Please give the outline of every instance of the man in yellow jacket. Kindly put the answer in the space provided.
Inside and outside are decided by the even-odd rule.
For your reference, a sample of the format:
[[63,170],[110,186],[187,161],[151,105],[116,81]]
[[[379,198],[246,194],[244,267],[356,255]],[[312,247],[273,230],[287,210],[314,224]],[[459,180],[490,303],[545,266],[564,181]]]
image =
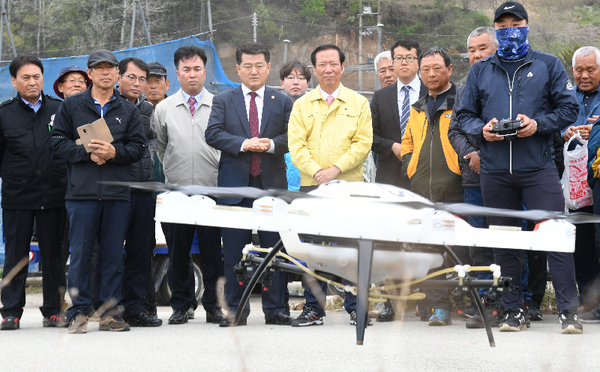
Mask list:
[[[319,86],[311,92],[301,97],[294,104],[288,127],[288,144],[293,163],[299,169],[301,177],[300,191],[308,192],[329,181],[339,180],[363,182],[362,165],[371,148],[373,136],[370,107],[367,99],[355,92],[346,88],[340,83],[344,68],[345,54],[335,45],[326,44],[316,48],[310,55],[314,73],[319,82]],[[319,282],[322,291],[314,293],[307,285],[305,292],[306,304],[301,315],[292,322],[292,326],[322,325],[324,312],[319,303],[323,303],[327,285],[323,282]],[[350,316],[350,324],[356,325],[356,297],[347,292],[344,305]],[[321,302],[317,300],[317,296],[321,298]]]
[[316,186],[335,179],[363,182],[362,165],[369,152],[372,141],[372,128],[370,107],[366,98],[351,90],[344,87],[340,82],[344,69],[344,55],[336,46],[323,45],[314,50],[311,56],[315,75],[319,82],[319,86],[296,101],[290,119],[288,133],[289,147],[293,163],[300,169],[301,179],[301,190],[308,186]]
[[[423,52],[419,58],[419,67],[423,83],[429,90],[429,94],[419,100],[412,106],[409,120],[404,133],[401,144],[401,150],[403,170],[411,181],[412,191],[434,202],[463,202],[462,179],[457,155],[449,141],[448,132],[457,87],[449,81],[452,70],[449,54],[445,50],[438,47],[433,47]],[[443,326],[451,324],[452,305],[449,298],[447,289],[428,289],[424,291],[434,313],[429,319],[429,326]]]

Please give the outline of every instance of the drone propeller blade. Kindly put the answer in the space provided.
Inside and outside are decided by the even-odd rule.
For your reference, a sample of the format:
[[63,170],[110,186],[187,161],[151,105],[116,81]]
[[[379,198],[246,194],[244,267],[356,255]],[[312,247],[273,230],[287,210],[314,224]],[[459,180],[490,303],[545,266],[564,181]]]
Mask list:
[[580,212],[574,212],[576,213],[571,213],[562,215],[566,221],[567,221],[573,224],[592,223],[600,223],[600,216],[598,215]]
[[143,190],[160,192],[171,191],[176,191],[177,187],[168,185],[158,182],[128,182],[106,181],[101,181],[100,184],[108,185],[113,186],[117,186],[128,187]]
[[600,223],[600,216],[580,212],[567,214],[541,210],[528,210],[520,211],[477,206],[464,203],[459,203],[455,204],[436,204],[433,208],[444,210],[450,213],[461,215],[479,215],[525,219],[534,221],[556,219],[564,220],[574,224],[591,223]]
[[205,195],[217,198],[225,198],[240,197],[252,199],[257,199],[263,197],[274,197],[279,198],[289,203],[294,200],[300,198],[308,198],[313,196],[297,191],[293,191],[272,189],[266,190],[250,187],[216,187],[192,185],[193,186],[171,186],[157,182],[111,182],[99,182],[106,185],[129,187],[144,190],[155,191],[175,191],[180,192],[188,196],[197,195]]
[[560,218],[564,218],[563,214],[540,210],[528,210],[522,211],[478,206],[464,203],[457,203],[455,204],[436,204],[435,208],[447,211],[447,212],[460,215],[481,215],[499,217],[504,217],[534,220],[543,220]]

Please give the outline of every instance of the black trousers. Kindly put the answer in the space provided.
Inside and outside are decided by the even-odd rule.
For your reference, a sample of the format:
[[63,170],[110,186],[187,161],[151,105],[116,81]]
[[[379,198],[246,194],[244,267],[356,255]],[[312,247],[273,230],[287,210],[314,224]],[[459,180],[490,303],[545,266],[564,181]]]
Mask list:
[[[242,250],[248,244],[252,242],[252,231],[239,229],[223,228],[222,233],[224,256],[225,276],[227,280],[225,286],[225,294],[230,312],[235,313],[240,304],[240,301],[247,284],[240,285],[237,279],[237,276],[233,270],[234,266],[241,261],[243,255]],[[273,274],[271,278],[271,285],[267,291],[262,290],[262,306],[265,318],[269,319],[280,313],[287,313],[289,307],[286,301],[289,295],[287,287],[287,273],[278,271]],[[280,239],[279,233],[263,231],[258,231],[261,248],[266,248],[273,247]],[[262,189],[262,182],[261,175],[255,178],[251,176],[250,177],[248,186]],[[252,208],[253,199],[244,198],[236,205],[241,207]],[[245,310],[243,316],[247,317],[250,312],[250,307],[249,302],[245,304]]]
[[[576,232],[576,244],[574,256],[576,279],[579,290],[579,304],[594,307],[597,303],[597,297],[595,283],[598,273],[598,260],[596,248],[596,228],[594,224],[578,224]],[[573,212],[594,213],[593,206],[588,206],[579,209]]]
[[154,238],[155,220],[154,222],[155,208],[155,204],[154,199],[151,193],[143,192],[131,192],[130,199],[129,224],[126,237],[123,279],[123,296],[122,303],[125,308],[125,314],[129,316],[133,316],[145,311],[143,304],[144,299],[147,293],[148,284],[151,280],[152,272],[152,255],[155,243]]
[[202,304],[205,310],[209,312],[219,307],[217,303],[216,283],[219,277],[223,276],[223,261],[221,257],[220,240],[221,233],[219,228],[184,224],[162,223],[162,227],[167,242],[169,255],[169,264],[167,280],[171,291],[170,306],[175,310],[181,309],[186,310],[190,308],[196,309],[198,304],[195,294],[195,284],[190,251],[193,243],[194,236],[197,232],[204,289]]
[[[521,210],[524,202],[529,210],[540,209],[560,212],[564,210],[564,201],[556,167],[552,167],[528,173],[499,175],[481,174],[481,184],[485,206],[490,207]],[[556,296],[559,311],[577,311],[577,291],[575,279],[575,268],[573,254],[556,252],[547,252],[548,261]],[[518,308],[524,308],[524,302],[521,284],[521,251],[513,249],[494,249],[494,262],[501,266],[503,276],[512,278],[511,287],[502,293],[502,301],[505,309]],[[519,226],[523,223],[520,219],[500,217],[488,217],[490,225]]]
[[[65,223],[65,217],[66,213],[64,207],[40,210],[15,210],[3,209],[3,215],[6,258],[3,273],[3,278],[25,257],[29,257],[31,239],[35,220],[37,228],[38,243],[41,257],[43,281],[43,306],[39,307],[45,318],[60,313],[61,301],[59,287],[64,279],[65,267],[61,262],[61,244]],[[2,317],[12,316],[21,317],[25,303],[25,287],[28,268],[26,265],[1,292],[1,301],[3,306],[0,310]]]

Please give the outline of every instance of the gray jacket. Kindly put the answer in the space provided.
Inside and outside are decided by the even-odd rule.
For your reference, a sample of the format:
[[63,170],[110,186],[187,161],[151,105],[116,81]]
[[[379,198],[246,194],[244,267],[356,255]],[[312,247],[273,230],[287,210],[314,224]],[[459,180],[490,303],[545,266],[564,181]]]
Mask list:
[[157,134],[157,154],[164,168],[166,184],[181,186],[195,185],[208,186],[217,186],[218,167],[220,152],[206,143],[205,133],[212,108],[213,95],[205,89],[194,116],[192,116],[187,103],[180,88],[178,92],[162,101],[155,108],[153,119],[153,124]]

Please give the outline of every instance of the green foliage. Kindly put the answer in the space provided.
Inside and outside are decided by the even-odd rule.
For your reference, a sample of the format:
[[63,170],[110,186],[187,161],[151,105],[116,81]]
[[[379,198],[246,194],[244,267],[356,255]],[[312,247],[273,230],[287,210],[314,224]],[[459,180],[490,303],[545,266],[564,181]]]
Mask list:
[[592,24],[595,26],[600,26],[600,7],[596,4],[597,5],[592,5],[576,6],[571,13],[573,18],[579,25]]
[[302,7],[299,13],[304,16],[307,22],[311,24],[317,24],[325,14],[325,1],[319,0],[301,0]]
[[573,80],[573,75],[571,70],[572,64],[572,59],[573,55],[577,49],[581,48],[582,45],[576,44],[571,46],[562,46],[557,50],[556,55],[560,59],[564,66],[568,74],[572,82]]
[[471,11],[464,11],[463,7],[458,7],[448,3],[442,6],[440,2],[437,6],[411,5],[388,13],[383,23],[395,29],[398,38],[407,37],[416,39],[424,46],[431,46],[435,45],[446,48],[454,47],[460,52],[466,52],[466,37],[473,29],[490,24],[490,20],[483,14]]

